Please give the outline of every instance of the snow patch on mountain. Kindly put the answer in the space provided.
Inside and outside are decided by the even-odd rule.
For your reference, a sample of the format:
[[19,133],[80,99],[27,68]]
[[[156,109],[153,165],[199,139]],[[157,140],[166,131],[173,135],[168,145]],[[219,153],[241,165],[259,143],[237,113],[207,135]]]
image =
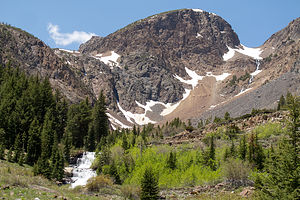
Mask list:
[[226,78],[232,74],[228,73],[224,73],[220,75],[213,75],[212,72],[207,72],[206,76],[207,75],[208,76],[212,76],[216,78],[216,81],[222,81],[226,79]]
[[112,50],[109,54],[111,55],[106,56],[102,54],[98,54],[94,56],[93,57],[105,63],[105,64],[113,67],[114,66],[120,67],[119,63],[118,63],[117,59],[121,56],[113,51]]
[[250,48],[243,45],[242,44],[243,49],[239,48],[240,49],[236,49],[236,51],[243,54],[251,57],[255,59],[262,59],[262,57],[260,57],[260,55],[262,51],[260,48]]
[[240,53],[251,57],[255,59],[262,59],[262,57],[260,57],[260,55],[262,51],[260,48],[250,48],[243,45],[242,46],[241,44],[242,48],[232,48],[227,46],[228,50],[228,52],[226,52],[223,56],[223,60],[226,61],[230,59],[234,56],[235,52],[239,52]]
[[235,49],[232,48],[227,46],[227,47],[229,51],[224,54],[223,56],[223,60],[226,61],[230,59],[234,56],[235,53]]
[[109,118],[110,121],[112,125],[112,127],[119,126],[122,128],[128,129],[133,128],[124,124],[120,121],[112,116],[110,113],[106,113]]
[[154,124],[158,122],[154,121],[153,121],[149,119],[146,115],[147,111],[145,110],[146,111],[142,114],[136,114],[129,112],[131,111],[125,111],[120,105],[118,101],[117,104],[119,109],[123,114],[127,120],[128,121],[132,123],[135,123],[139,125],[145,125],[149,123],[150,123]]
[[202,12],[200,13],[205,12],[203,10],[199,9],[191,9],[195,12]]

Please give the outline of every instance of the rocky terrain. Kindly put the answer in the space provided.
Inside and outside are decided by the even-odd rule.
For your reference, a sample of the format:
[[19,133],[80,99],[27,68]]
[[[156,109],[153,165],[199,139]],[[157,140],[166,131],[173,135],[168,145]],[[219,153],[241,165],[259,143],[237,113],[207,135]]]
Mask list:
[[101,90],[106,93],[110,120],[114,127],[129,127],[134,124],[143,125],[149,123],[160,123],[178,117],[184,120],[191,119],[195,125],[200,119],[217,116],[222,116],[228,111],[233,117],[238,116],[251,112],[252,108],[269,108],[274,106],[281,95],[286,94],[287,90],[300,94],[299,76],[300,18],[296,19],[282,30],[274,34],[260,48],[247,48],[241,44],[237,35],[231,27],[225,20],[213,13],[206,12],[199,9],[183,9],[158,14],[135,22],[105,37],[94,36],[88,41],[80,46],[79,51],[72,51],[60,49],[51,49],[41,41],[33,36],[19,29],[4,24],[0,24],[0,63],[6,65],[11,61],[13,66],[18,66],[30,74],[37,74],[43,77],[49,77],[51,84],[58,89],[72,102],[77,102],[87,97],[94,102]]

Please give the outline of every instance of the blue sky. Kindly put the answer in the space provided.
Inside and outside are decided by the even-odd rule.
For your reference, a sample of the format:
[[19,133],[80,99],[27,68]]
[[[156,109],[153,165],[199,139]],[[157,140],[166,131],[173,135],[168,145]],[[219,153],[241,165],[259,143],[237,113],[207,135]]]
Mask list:
[[4,22],[13,25],[29,32],[42,40],[52,48],[78,49],[80,43],[86,40],[95,34],[101,36],[105,36],[137,20],[165,11],[184,8],[199,8],[209,12],[213,12],[220,16],[230,23],[244,45],[251,47],[255,47],[260,45],[274,33],[285,27],[291,21],[300,15],[300,0],[194,0],[151,0],[147,1],[139,0],[56,0],[45,1],[41,0],[2,0],[0,12],[0,22]]

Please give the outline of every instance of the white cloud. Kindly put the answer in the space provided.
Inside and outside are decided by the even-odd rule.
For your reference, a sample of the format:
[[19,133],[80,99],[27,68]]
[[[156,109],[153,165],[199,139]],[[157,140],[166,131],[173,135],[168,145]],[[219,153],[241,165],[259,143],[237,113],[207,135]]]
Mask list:
[[66,46],[72,43],[83,43],[89,40],[91,37],[96,35],[97,34],[91,33],[89,33],[81,31],[74,31],[71,33],[60,33],[59,31],[59,27],[58,25],[54,25],[51,23],[49,23],[48,27],[48,31],[50,35],[50,37],[54,40],[55,44],[59,45]]

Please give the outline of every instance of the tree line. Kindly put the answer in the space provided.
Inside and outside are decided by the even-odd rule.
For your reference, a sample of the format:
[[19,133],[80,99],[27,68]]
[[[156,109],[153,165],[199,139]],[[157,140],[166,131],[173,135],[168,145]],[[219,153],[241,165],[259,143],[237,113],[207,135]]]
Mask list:
[[41,174],[50,179],[62,180],[64,165],[69,161],[71,148],[85,148],[89,151],[94,151],[100,142],[102,137],[107,135],[109,130],[108,118],[106,114],[106,106],[104,94],[101,90],[98,100],[92,105],[87,98],[78,104],[70,104],[61,94],[58,90],[53,91],[48,78],[42,79],[37,76],[28,76],[23,72],[17,68],[13,68],[8,64],[6,67],[0,66],[0,159],[6,158],[9,162],[16,162],[22,165],[25,163],[34,166],[34,174]]

